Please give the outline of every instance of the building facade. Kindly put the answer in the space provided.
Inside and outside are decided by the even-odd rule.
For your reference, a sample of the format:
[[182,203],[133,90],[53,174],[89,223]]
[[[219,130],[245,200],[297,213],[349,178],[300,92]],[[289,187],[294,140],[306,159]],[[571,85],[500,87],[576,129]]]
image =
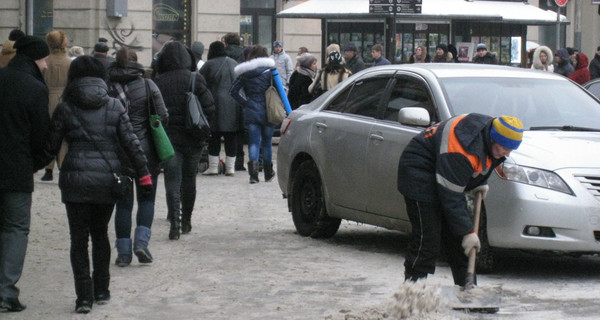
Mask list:
[[[69,45],[80,45],[89,53],[100,36],[108,39],[112,54],[123,45],[137,50],[140,62],[148,67],[153,56],[166,40],[177,39],[189,45],[194,41],[202,41],[207,49],[211,42],[219,40],[226,32],[239,32],[243,45],[261,44],[271,50],[272,40],[282,41],[287,52],[294,58],[299,47],[306,47],[321,60],[324,49],[331,42],[341,43],[355,42],[366,62],[370,61],[370,47],[375,43],[384,43],[387,55],[396,63],[404,63],[417,45],[425,45],[431,55],[438,43],[467,44],[485,42],[503,64],[523,64],[527,41],[543,44],[555,49],[557,38],[560,46],[576,47],[592,58],[600,41],[600,10],[593,0],[571,0],[560,12],[563,16],[558,28],[556,23],[523,17],[512,21],[491,13],[478,17],[457,6],[480,5],[492,6],[501,2],[516,2],[528,4],[522,8],[536,7],[537,16],[542,11],[555,13],[557,8],[553,0],[462,1],[453,6],[447,5],[456,0],[414,0],[424,8],[435,7],[437,11],[397,16],[395,23],[390,15],[369,13],[369,0],[336,1],[332,0],[222,0],[218,1],[198,0],[1,0],[0,5],[0,39],[7,39],[10,31],[18,27],[28,34],[43,36],[50,30],[56,29],[64,31],[70,39]],[[290,14],[294,9],[320,2],[321,12],[313,11],[302,14]]]

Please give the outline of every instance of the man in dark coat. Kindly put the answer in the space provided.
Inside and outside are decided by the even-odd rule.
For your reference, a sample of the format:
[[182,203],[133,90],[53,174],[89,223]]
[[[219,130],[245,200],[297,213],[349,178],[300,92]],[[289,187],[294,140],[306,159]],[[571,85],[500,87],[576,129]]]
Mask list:
[[479,249],[481,245],[473,225],[467,206],[464,192],[473,192],[482,191],[484,199],[488,191],[487,180],[494,168],[503,162],[513,149],[517,149],[521,142],[523,133],[523,127],[519,119],[506,116],[495,118],[480,114],[468,114],[452,118],[428,128],[412,139],[401,156],[398,169],[398,189],[405,199],[407,211],[412,227],[412,236],[405,262],[405,280],[414,281],[434,273],[436,260],[442,247],[448,258],[455,284],[461,286],[466,284],[467,278],[468,254],[474,248]]
[[591,61],[589,66],[589,70],[591,78],[592,79],[600,78],[600,46],[598,46],[597,51],[594,57]]
[[18,51],[6,68],[0,69],[0,151],[0,164],[2,168],[0,174],[0,308],[16,312],[23,310],[25,306],[18,301],[19,289],[15,286],[21,275],[27,247],[33,187],[33,173],[42,168],[52,159],[44,150],[44,144],[48,132],[50,120],[48,112],[48,90],[41,72],[47,68],[46,61],[50,53],[47,44],[39,38],[31,36],[23,36],[15,41],[14,48]]
[[346,67],[354,74],[364,69],[365,69],[365,64],[361,57],[357,53],[357,49],[355,44],[350,42],[345,46],[344,51],[346,62]]
[[234,60],[238,63],[244,62],[245,60],[243,52],[243,48],[241,45],[239,34],[231,32],[226,34],[223,38],[223,42],[225,45],[225,51],[226,55]]
[[483,43],[481,43],[477,45],[477,51],[476,55],[473,59],[473,63],[482,64],[498,64],[498,60],[496,56],[488,51],[487,46]]
[[574,67],[571,63],[569,54],[566,48],[561,48],[556,52],[555,57],[556,61],[556,65],[554,69],[554,72],[562,75],[566,77],[570,75],[575,71]]
[[108,47],[106,43],[102,42],[99,42],[94,46],[93,57],[97,59],[104,65],[106,71],[109,67],[111,63],[115,61],[115,59],[111,57],[108,56],[109,47]]

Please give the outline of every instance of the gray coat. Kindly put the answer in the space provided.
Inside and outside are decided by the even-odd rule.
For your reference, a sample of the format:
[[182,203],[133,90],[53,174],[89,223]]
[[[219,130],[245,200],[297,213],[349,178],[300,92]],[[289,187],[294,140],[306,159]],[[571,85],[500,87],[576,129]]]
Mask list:
[[211,123],[211,132],[235,132],[243,129],[242,111],[241,107],[233,98],[229,93],[229,91],[235,78],[234,69],[237,65],[236,61],[226,56],[209,59],[203,66],[200,71],[206,80],[209,89],[215,101],[216,111],[216,115]]

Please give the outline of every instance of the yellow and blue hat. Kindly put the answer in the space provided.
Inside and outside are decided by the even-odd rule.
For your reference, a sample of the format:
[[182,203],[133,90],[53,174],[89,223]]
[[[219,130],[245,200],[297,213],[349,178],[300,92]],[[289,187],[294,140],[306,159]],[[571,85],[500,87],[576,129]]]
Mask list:
[[518,148],[522,140],[523,136],[523,126],[521,122],[518,118],[514,117],[506,116],[502,116],[494,119],[491,126],[490,135],[491,139],[498,143],[504,147],[509,149],[514,150]]

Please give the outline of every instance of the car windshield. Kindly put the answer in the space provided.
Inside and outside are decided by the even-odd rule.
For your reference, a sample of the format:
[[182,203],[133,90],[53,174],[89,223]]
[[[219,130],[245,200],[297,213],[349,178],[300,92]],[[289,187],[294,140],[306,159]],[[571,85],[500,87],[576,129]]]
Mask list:
[[475,112],[493,116],[508,115],[520,118],[525,128],[535,130],[546,129],[569,130],[600,130],[600,103],[587,94],[584,90],[570,82],[550,79],[507,78],[503,77],[475,78],[444,78],[440,80],[453,115]]

